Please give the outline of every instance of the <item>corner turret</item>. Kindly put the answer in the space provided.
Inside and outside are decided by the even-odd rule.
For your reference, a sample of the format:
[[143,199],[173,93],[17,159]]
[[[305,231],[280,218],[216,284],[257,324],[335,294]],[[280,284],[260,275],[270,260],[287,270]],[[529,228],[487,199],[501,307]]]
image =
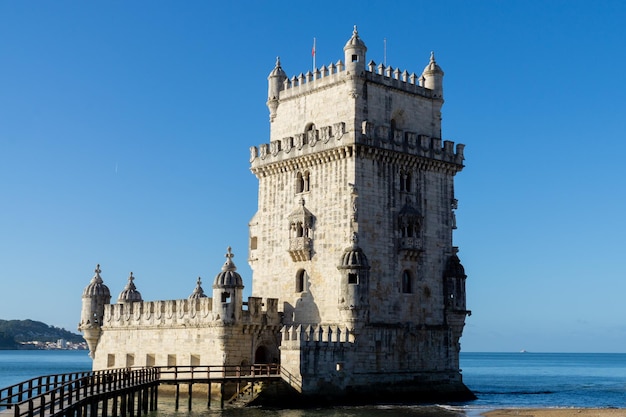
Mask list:
[[352,36],[348,41],[344,47],[344,51],[346,70],[353,75],[361,75],[365,70],[365,62],[367,47],[358,34],[357,28],[355,24]]
[[270,111],[270,123],[274,120],[278,106],[279,102],[279,98],[280,92],[284,86],[284,82],[287,78],[286,74],[282,69],[280,61],[280,57],[277,57],[275,66],[271,73],[269,74],[268,79],[268,98],[267,105]]
[[227,259],[222,268],[222,270],[215,278],[213,288],[213,311],[223,323],[228,324],[236,323],[241,320],[243,302],[242,299],[242,291],[244,287],[241,276],[236,271],[236,267],[232,260],[234,256],[231,251],[231,247],[228,247],[226,257]]
[[422,86],[428,89],[433,90],[433,98],[439,98],[443,99],[443,79],[444,73],[440,66],[436,63],[435,58],[434,52],[431,51],[430,62],[425,68],[422,74]]
[[339,303],[339,307],[341,315],[344,321],[350,324],[350,331],[355,335],[359,333],[357,326],[366,323],[368,319],[369,299],[369,276],[370,266],[367,258],[364,252],[358,245],[358,238],[356,232],[352,235],[352,245],[343,252],[340,265],[337,266],[341,273],[341,281]]
[[77,329],[82,332],[84,338],[88,344],[90,357],[94,357],[97,344],[100,337],[104,313],[104,306],[110,303],[111,296],[109,288],[104,284],[100,274],[100,265],[98,264],[95,270],[95,273],[88,286],[84,289],[82,297],[82,303],[81,320]]

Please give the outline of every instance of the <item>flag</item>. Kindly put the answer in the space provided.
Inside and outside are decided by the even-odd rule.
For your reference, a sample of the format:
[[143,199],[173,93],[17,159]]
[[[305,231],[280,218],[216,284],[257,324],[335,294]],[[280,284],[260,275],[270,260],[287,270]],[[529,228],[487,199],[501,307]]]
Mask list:
[[316,43],[315,38],[314,38],[312,50],[312,57],[315,57],[316,53]]

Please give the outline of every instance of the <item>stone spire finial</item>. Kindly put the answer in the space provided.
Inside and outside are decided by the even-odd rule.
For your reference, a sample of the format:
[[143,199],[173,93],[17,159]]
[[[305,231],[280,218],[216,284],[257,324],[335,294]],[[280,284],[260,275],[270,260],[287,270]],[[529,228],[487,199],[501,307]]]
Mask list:
[[97,264],[96,268],[94,271],[95,273],[93,279],[92,277],[92,282],[99,283],[103,283],[103,281],[100,275],[101,271],[102,272],[100,268],[100,264]]
[[357,248],[358,246],[358,234],[357,232],[353,232],[351,238],[352,248]]
[[222,271],[226,272],[227,271],[234,271],[237,269],[235,265],[231,259],[235,256],[234,255],[231,250],[231,246],[228,246],[226,255],[225,256],[227,259],[222,268]]
[[192,293],[188,298],[190,299],[203,298],[207,297],[204,292],[202,287],[201,286],[201,279],[202,278],[198,277],[196,286]]

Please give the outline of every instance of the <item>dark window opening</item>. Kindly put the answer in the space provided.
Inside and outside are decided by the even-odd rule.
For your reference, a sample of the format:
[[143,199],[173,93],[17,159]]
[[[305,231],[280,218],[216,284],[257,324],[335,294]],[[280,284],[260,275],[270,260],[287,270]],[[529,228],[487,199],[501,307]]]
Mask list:
[[352,56],[352,62],[358,62],[358,55],[354,54]]
[[355,273],[349,273],[348,276],[348,283],[351,284],[358,284],[358,275]]
[[403,192],[410,192],[411,190],[412,178],[411,173],[405,172],[400,172],[400,191]]
[[306,279],[307,275],[305,270],[299,270],[296,276],[296,292],[303,292],[305,289]]
[[409,271],[405,270],[402,275],[402,293],[408,294],[412,293],[412,279],[411,274]]
[[225,303],[229,302],[230,298],[230,293],[227,292],[223,292],[221,295],[221,302],[224,303]]

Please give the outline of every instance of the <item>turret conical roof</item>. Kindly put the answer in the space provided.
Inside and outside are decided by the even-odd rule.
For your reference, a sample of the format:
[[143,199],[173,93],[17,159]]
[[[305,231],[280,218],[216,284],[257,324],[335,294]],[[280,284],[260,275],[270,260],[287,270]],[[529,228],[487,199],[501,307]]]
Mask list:
[[358,33],[357,27],[355,24],[353,31],[353,33],[351,37],[347,42],[344,47],[344,51],[349,48],[362,48],[363,50],[367,50],[367,48],[365,44],[359,36]]
[[203,288],[201,286],[201,279],[202,278],[198,277],[196,286],[192,293],[188,298],[191,299],[205,298],[207,297],[204,292]]
[[369,269],[369,265],[368,260],[365,254],[362,249],[358,245],[358,237],[357,233],[353,233],[352,240],[352,245],[344,251],[339,269]]
[[443,71],[440,66],[436,63],[434,52],[435,51],[431,51],[430,60],[428,64],[424,69],[423,73],[439,73],[443,75]]
[[129,303],[134,302],[143,301],[140,293],[137,289],[133,281],[135,279],[131,271],[127,283],[124,289],[119,295],[118,299],[118,303]]
[[88,286],[84,289],[82,297],[95,297],[93,296],[110,297],[110,291],[108,287],[104,284],[102,279],[100,275],[101,271],[100,269],[100,265],[98,264],[95,269],[95,273]]
[[277,57],[274,69],[270,72],[269,77],[276,77],[274,76],[280,77],[287,78],[287,76],[285,72],[282,68],[281,66],[280,57]]
[[232,260],[234,256],[231,251],[231,247],[227,247],[227,253],[225,256],[227,259],[222,267],[222,271],[216,275],[214,282],[213,288],[236,287],[243,288],[243,282],[241,276],[236,271],[236,267]]

